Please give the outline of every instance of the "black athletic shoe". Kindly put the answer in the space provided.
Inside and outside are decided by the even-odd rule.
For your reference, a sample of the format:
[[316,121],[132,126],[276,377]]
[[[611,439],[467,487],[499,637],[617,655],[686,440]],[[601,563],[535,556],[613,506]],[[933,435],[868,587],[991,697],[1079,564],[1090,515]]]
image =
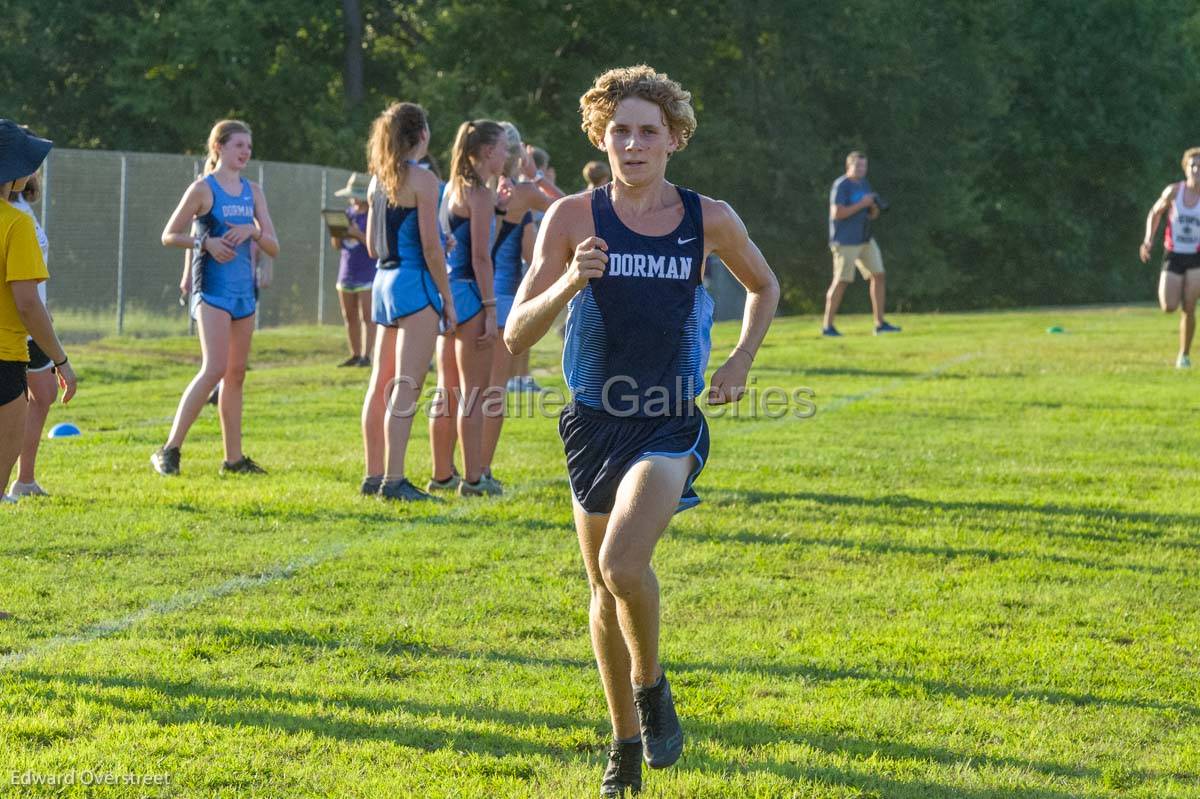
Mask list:
[[684,735],[674,705],[669,683],[664,672],[656,684],[647,688],[634,687],[634,697],[640,723],[645,762],[652,768],[665,768],[674,764],[680,757],[683,749]]
[[353,355],[338,364],[338,368],[349,367],[355,367],[360,365],[359,356]]
[[378,493],[381,499],[406,502],[417,501],[431,501],[435,498],[413,485],[407,478],[384,482]]
[[239,461],[232,463],[223,461],[220,471],[221,474],[249,474],[264,475],[268,472],[246,455],[244,455]]
[[364,478],[360,488],[360,493],[364,496],[373,496],[378,495],[383,482],[383,476],[368,476]]
[[169,476],[176,476],[180,474],[180,465],[181,453],[179,447],[168,447],[164,446],[157,450],[151,455],[150,460],[153,467],[160,475]]
[[371,360],[369,356],[364,356],[358,357],[357,366],[362,367],[371,367]]
[[462,481],[460,476],[456,469],[452,465],[452,470],[451,475],[444,480],[439,480],[433,477],[427,482],[426,492],[442,491],[455,493]]
[[613,741],[608,752],[608,762],[602,779],[600,795],[606,798],[632,796],[640,793],[642,781],[641,776],[642,742],[638,741],[624,743]]

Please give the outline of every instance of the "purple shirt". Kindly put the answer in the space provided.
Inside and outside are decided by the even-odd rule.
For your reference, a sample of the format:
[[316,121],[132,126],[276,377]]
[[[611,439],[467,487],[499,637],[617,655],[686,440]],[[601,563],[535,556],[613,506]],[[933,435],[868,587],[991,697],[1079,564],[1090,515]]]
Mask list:
[[[364,243],[350,238],[344,238],[341,245],[340,262],[337,280],[338,285],[357,286],[365,286],[373,283],[376,271],[376,262],[370,256]],[[353,225],[365,233],[368,212],[356,213],[348,209],[347,214]]]

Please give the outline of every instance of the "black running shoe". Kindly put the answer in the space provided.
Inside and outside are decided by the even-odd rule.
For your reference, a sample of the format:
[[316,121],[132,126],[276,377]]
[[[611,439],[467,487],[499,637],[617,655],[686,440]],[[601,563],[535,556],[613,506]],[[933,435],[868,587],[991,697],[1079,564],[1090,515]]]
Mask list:
[[160,475],[169,476],[176,476],[180,474],[180,464],[181,452],[178,447],[168,447],[164,446],[154,452],[151,456],[150,461],[153,467]]
[[355,367],[360,365],[359,356],[353,355],[338,364],[338,368],[349,367]]
[[642,781],[641,776],[642,742],[638,741],[624,743],[613,741],[608,752],[608,762],[602,779],[600,795],[605,798],[632,796],[640,793]]
[[221,474],[249,474],[264,475],[268,472],[246,455],[245,455],[238,461],[233,463],[227,462],[223,462],[220,471]]
[[431,501],[435,498],[413,485],[406,477],[399,480],[385,481],[379,491],[379,495],[382,499],[406,502],[417,501]]
[[427,484],[426,491],[431,492],[438,491],[457,492],[458,487],[462,481],[460,476],[456,469],[452,465],[452,470],[451,475],[444,480],[438,480],[432,476]]
[[665,768],[674,764],[680,757],[683,749],[684,735],[674,705],[669,683],[664,672],[656,684],[647,688],[634,687],[634,698],[640,722],[645,761],[652,768]]
[[363,356],[359,357],[356,365],[360,367],[370,367],[372,362],[369,356]]
[[383,476],[368,476],[364,478],[360,488],[360,493],[364,496],[374,496],[378,494],[383,482]]

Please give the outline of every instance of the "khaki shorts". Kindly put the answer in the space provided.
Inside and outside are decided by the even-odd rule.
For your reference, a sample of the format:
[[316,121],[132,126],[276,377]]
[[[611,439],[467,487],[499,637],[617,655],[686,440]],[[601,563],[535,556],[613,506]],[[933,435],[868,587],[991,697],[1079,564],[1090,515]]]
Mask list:
[[848,245],[831,242],[830,246],[833,256],[833,270],[835,279],[848,283],[853,282],[855,266],[865,279],[869,279],[873,274],[883,274],[884,270],[881,252],[875,240],[871,239],[863,245]]

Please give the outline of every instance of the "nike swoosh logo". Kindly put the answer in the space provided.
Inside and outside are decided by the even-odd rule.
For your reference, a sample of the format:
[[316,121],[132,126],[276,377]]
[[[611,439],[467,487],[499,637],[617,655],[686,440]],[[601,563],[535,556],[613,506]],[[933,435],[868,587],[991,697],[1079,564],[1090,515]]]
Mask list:
[[681,246],[686,244],[692,241],[696,240],[697,237],[687,238],[689,239],[677,238],[677,244]]

